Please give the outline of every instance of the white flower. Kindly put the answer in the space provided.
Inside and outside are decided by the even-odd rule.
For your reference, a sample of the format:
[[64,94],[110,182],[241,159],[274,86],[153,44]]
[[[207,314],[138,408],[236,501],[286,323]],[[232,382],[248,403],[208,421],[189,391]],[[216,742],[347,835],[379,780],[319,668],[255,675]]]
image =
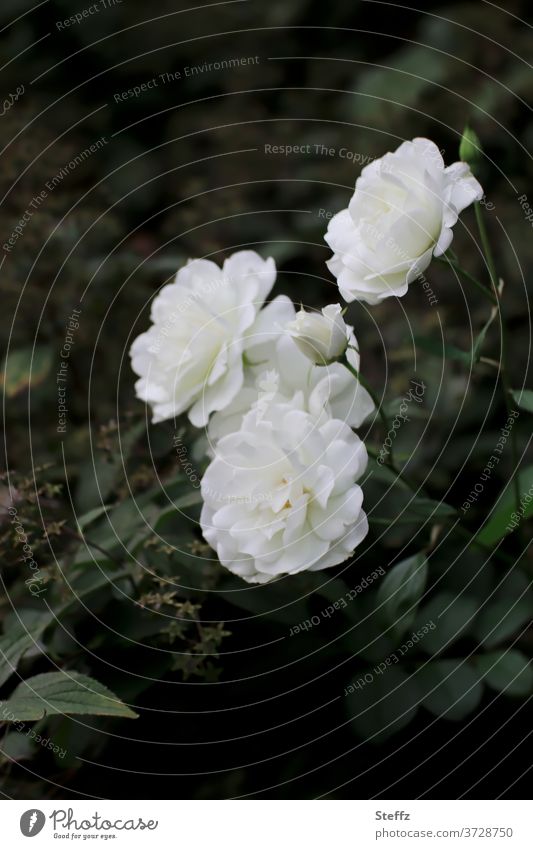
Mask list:
[[151,312],[152,327],[135,340],[131,348],[132,368],[140,378],[135,385],[137,397],[152,406],[154,424],[176,416],[188,410],[190,421],[197,427],[205,426],[212,411],[225,409],[243,387],[243,354],[248,354],[254,346],[266,341],[279,316],[283,317],[288,299],[282,295],[260,310],[275,281],[276,270],[273,258],[264,260],[253,251],[242,251],[234,254],[225,261],[222,269],[209,260],[192,260],[178,271],[174,282],[165,286],[153,301]]
[[316,312],[306,312],[303,308],[297,313],[296,318],[287,325],[287,330],[295,343],[302,353],[315,364],[321,366],[328,365],[342,356],[346,350],[348,343],[348,328],[343,319],[342,308],[339,304],[332,304],[323,308],[321,314]]
[[[239,429],[244,416],[255,403],[256,415],[260,416],[265,408],[275,402],[291,402],[297,392],[301,399],[302,409],[312,414],[318,424],[331,417],[343,420],[352,427],[359,427],[374,410],[374,404],[368,392],[349,372],[341,363],[334,363],[326,367],[315,365],[295,346],[286,326],[295,319],[295,308],[287,298],[280,306],[280,321],[261,337],[257,338],[257,344],[247,355],[247,365],[243,387],[232,402],[222,411],[211,416],[208,432],[212,444],[223,436]],[[347,352],[347,358],[353,368],[359,371],[360,361],[357,342],[352,327],[346,325],[350,347]],[[267,339],[260,345],[261,338]]]
[[202,481],[203,507],[200,522],[204,537],[215,550],[222,565],[251,583],[265,583],[280,575],[325,569],[345,561],[368,533],[368,522],[362,507],[363,494],[356,482],[366,470],[367,454],[363,443],[344,422],[330,418],[319,426],[313,416],[290,403],[271,404],[259,419],[254,409],[245,417],[240,430],[221,439],[217,445],[215,458],[207,468]]
[[452,242],[452,229],[461,211],[483,197],[483,190],[466,163],[457,162],[446,168],[437,146],[428,139],[416,138],[401,144],[395,152],[390,153],[364,167],[358,180],[349,207],[331,218],[325,239],[335,253],[327,265],[336,277],[341,295],[346,301],[361,300],[375,305],[388,296],[404,296],[408,287],[428,266],[433,255],[441,256]]

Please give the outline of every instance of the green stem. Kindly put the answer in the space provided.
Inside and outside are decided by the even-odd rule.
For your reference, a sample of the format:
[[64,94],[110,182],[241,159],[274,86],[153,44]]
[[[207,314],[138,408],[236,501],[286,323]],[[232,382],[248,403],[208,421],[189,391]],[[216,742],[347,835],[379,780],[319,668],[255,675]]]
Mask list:
[[[501,339],[501,368],[500,372],[505,406],[508,418],[513,411],[511,405],[512,392],[508,376],[508,341],[507,330],[503,315],[501,299],[501,289],[498,285],[498,278],[494,259],[480,204],[476,202],[475,207],[476,219],[483,253],[489,273],[500,315]],[[516,509],[518,510],[520,505],[520,490],[518,474],[519,460],[515,428],[511,432],[511,451],[513,468],[511,475],[512,484],[514,491]]]
[[499,550],[495,550],[489,546],[487,546],[479,541],[475,535],[474,535],[459,522],[454,528],[454,532],[460,534],[464,539],[468,541],[469,546],[477,548],[488,556],[498,559],[510,566],[514,566],[516,562],[516,559]]
[[[373,390],[366,381],[362,378],[360,374],[349,362],[346,356],[341,361],[342,363],[347,369],[366,390],[370,396],[379,414],[385,430],[385,435],[387,435],[391,429],[386,415],[383,409],[383,407]],[[397,475],[401,477],[401,472],[395,465],[393,456],[392,445],[389,451],[387,462],[390,467]]]
[[494,304],[496,304],[497,300],[496,296],[471,274],[465,269],[453,258],[448,253],[437,259],[448,264],[461,276],[466,280],[476,286],[483,294],[487,298]]
[[496,267],[485,224],[481,207],[479,202],[475,202],[475,210],[476,220],[481,241],[482,251],[487,265],[496,300],[498,296],[498,280],[496,272]]
[[387,418],[377,397],[373,390],[362,377],[358,371],[350,364],[346,356],[345,356],[341,362],[355,378],[366,390],[370,396],[382,420],[386,432],[387,434],[390,428]]

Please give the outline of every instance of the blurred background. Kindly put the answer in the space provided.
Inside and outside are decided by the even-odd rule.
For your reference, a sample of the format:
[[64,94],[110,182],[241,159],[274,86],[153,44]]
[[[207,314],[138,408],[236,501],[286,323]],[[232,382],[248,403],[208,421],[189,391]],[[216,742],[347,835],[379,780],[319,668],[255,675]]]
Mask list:
[[[195,7],[164,0],[152,7],[129,0],[3,2],[0,14],[0,55],[2,70],[0,208],[4,427],[3,523],[0,528],[2,633],[32,634],[34,639],[0,693],[5,700],[22,677],[58,669],[75,669],[102,681],[141,715],[136,721],[58,716],[43,720],[37,731],[67,752],[63,757],[2,721],[1,789],[7,797],[223,798],[251,795],[282,798],[520,796],[529,784],[531,711],[529,679],[510,693],[489,685],[452,717],[405,686],[405,699],[373,692],[359,721],[344,687],[395,649],[393,642],[361,654],[358,644],[373,629],[373,593],[362,593],[356,604],[299,637],[288,637],[291,627],[318,612],[375,570],[425,546],[432,532],[426,521],[395,523],[404,495],[374,476],[365,496],[382,518],[355,562],[333,570],[325,582],[312,575],[253,593],[223,573],[200,538],[194,505],[176,517],[167,505],[191,492],[174,447],[182,439],[200,469],[202,461],[186,423],[147,424],[145,407],[135,399],[127,350],[147,325],[151,298],[189,257],[207,256],[219,262],[235,250],[249,247],[277,260],[277,290],[313,307],[337,300],[323,236],[330,216],[346,206],[362,166],[413,136],[430,136],[452,164],[466,123],[477,131],[484,153],[479,165],[487,224],[503,289],[513,389],[527,386],[531,335],[528,294],[533,258],[531,231],[532,47],[529,3],[511,0],[502,7],[486,2],[425,3],[410,7],[378,0],[261,2],[236,0]],[[416,284],[401,301],[390,299],[377,308],[351,304],[348,315],[359,340],[364,376],[392,412],[415,375],[428,386],[420,416],[399,434],[398,449],[427,496],[457,511],[478,480],[507,420],[497,369],[488,362],[473,362],[469,352],[490,311],[481,295],[436,261],[427,272],[435,302]],[[413,650],[405,662],[409,675],[428,654],[449,660],[510,646],[531,657],[531,554],[527,552],[528,522],[490,553],[464,541],[479,528],[509,478],[512,460],[509,448],[457,532],[449,533],[431,556],[429,590],[412,628],[445,611],[450,640]],[[49,620],[42,621],[43,601],[27,592],[20,548],[5,510],[14,502],[42,576]],[[488,281],[471,210],[455,228],[453,248],[469,271]],[[525,411],[514,425],[521,465],[527,471],[531,421]],[[500,358],[500,321],[489,328],[482,353],[494,363]],[[485,636],[498,611],[503,625],[496,639]],[[469,685],[458,682],[455,703],[468,701]],[[66,341],[70,347],[64,383],[58,380]],[[66,389],[67,412],[58,409],[58,386]],[[362,431],[362,437],[378,445],[380,430]]]

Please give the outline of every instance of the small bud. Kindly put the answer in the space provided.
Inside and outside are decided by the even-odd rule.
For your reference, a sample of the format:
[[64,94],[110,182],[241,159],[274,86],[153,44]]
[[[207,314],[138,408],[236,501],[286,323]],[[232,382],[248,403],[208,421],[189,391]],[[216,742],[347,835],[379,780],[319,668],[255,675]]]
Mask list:
[[303,308],[298,312],[295,319],[287,325],[287,330],[295,343],[304,355],[317,365],[325,366],[339,359],[346,351],[348,344],[348,329],[343,318],[343,311],[340,305],[332,304],[323,308],[321,313],[306,312]]
[[479,163],[482,151],[480,141],[476,133],[470,127],[466,126],[462,136],[459,148],[459,154],[460,160],[470,165],[472,169]]

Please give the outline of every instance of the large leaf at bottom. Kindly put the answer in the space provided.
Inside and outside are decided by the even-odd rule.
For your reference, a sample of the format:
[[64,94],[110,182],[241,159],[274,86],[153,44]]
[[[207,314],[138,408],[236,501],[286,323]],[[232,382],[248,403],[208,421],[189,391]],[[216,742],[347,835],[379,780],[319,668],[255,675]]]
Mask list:
[[42,719],[45,715],[64,714],[85,714],[114,716],[128,718],[137,718],[136,714],[103,685],[91,678],[82,674],[71,671],[39,674],[19,684],[9,699],[0,703],[0,721],[32,721]]

